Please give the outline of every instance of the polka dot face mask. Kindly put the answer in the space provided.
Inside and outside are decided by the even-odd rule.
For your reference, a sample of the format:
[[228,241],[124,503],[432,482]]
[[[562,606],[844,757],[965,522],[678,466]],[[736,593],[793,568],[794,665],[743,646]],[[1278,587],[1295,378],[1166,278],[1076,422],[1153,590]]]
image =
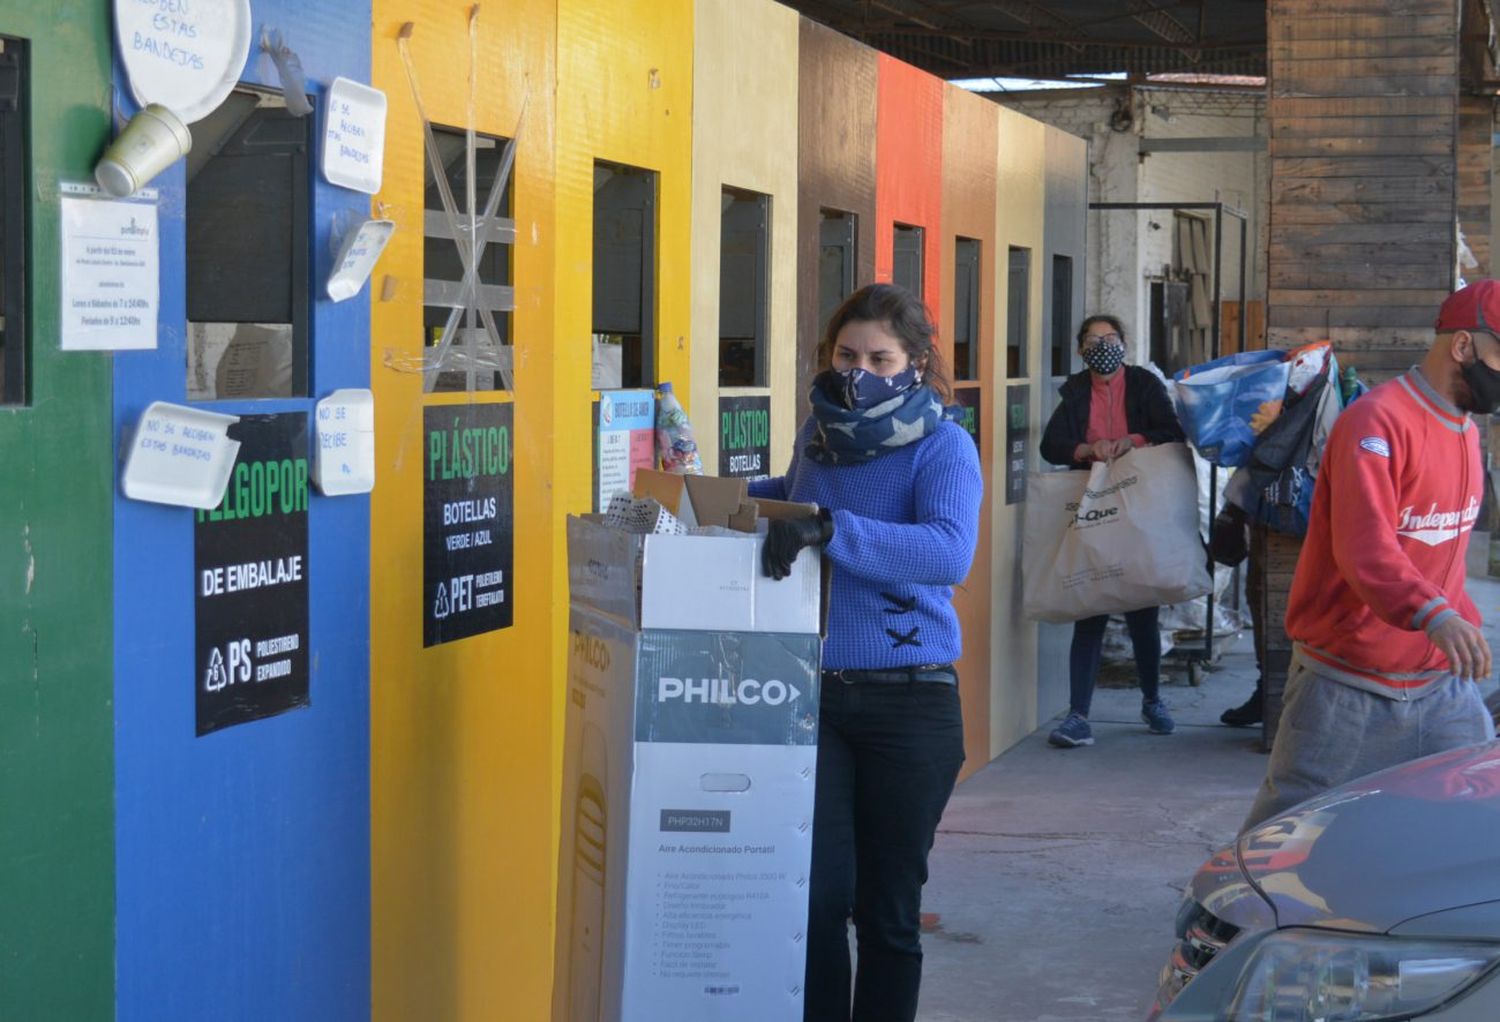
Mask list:
[[1101,341],[1086,349],[1081,354],[1082,360],[1092,370],[1102,376],[1109,376],[1119,369],[1123,362],[1125,353],[1123,343],[1118,340]]

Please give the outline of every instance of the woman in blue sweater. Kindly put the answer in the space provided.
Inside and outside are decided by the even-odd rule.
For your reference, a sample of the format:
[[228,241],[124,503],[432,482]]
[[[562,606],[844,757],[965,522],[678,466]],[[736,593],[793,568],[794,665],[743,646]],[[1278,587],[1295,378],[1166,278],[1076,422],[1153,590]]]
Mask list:
[[[949,392],[926,308],[918,298],[893,284],[874,284],[854,293],[832,316],[823,339],[822,372],[811,387],[812,416],[800,431],[786,476],[751,484],[754,495],[818,504],[819,515],[770,523],[763,568],[772,578],[784,577],[802,547],[821,546],[833,569],[828,635],[824,650],[810,896],[805,1011],[806,1022],[910,1022],[915,1018],[922,963],[919,930],[920,897],[935,831],[965,755],[955,663],[960,655],[960,630],[950,591],[968,575],[975,549],[983,483],[973,440],[943,412]],[[846,923],[853,914],[859,963],[852,983]]]

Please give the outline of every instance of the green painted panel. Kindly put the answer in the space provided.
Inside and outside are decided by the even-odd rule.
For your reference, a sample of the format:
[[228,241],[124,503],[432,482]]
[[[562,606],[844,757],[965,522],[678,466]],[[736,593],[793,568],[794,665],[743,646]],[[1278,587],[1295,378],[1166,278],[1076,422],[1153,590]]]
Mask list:
[[30,41],[30,220],[32,406],[0,409],[0,922],[0,1016],[19,1019],[107,1020],[114,1014],[113,752],[111,642],[111,527],[113,475],[110,362],[107,354],[58,352],[58,181],[86,179],[109,134],[109,4],[102,0],[0,0],[0,34]]

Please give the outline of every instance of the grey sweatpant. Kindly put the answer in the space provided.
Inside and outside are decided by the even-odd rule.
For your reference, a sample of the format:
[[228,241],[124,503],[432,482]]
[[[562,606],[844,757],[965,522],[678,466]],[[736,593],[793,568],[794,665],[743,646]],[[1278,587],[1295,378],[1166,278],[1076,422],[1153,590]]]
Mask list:
[[1283,710],[1266,776],[1242,828],[1241,833],[1299,803],[1357,777],[1424,756],[1493,739],[1496,730],[1476,684],[1448,675],[1417,699],[1407,701],[1392,699],[1315,674],[1294,656],[1286,687]]

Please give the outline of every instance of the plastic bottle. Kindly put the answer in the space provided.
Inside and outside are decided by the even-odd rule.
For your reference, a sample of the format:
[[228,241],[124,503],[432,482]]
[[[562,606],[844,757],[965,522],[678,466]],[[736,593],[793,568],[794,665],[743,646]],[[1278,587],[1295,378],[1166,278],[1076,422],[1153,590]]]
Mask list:
[[680,474],[703,475],[703,468],[692,426],[685,411],[676,397],[670,382],[665,382],[659,385],[660,398],[657,405],[655,434],[658,455],[663,470]]
[[1345,366],[1340,377],[1340,387],[1342,404],[1347,405],[1359,395],[1359,383],[1356,371],[1354,366]]

